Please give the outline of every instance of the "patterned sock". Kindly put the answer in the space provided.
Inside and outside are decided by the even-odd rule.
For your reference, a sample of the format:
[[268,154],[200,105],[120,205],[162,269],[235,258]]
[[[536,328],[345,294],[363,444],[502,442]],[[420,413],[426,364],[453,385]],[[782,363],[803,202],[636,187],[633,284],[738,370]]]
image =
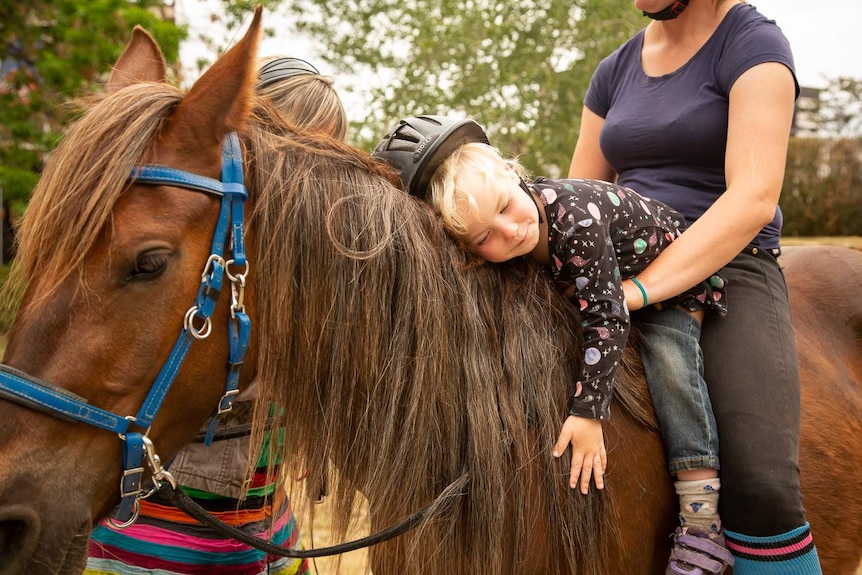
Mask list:
[[823,575],[810,531],[809,524],[805,525],[783,534],[769,537],[754,537],[725,530],[727,546],[736,559],[733,569],[734,575]]
[[717,510],[719,495],[720,481],[717,477],[711,479],[692,481],[678,481],[673,484],[679,497],[680,505],[680,523],[682,527],[696,525],[715,534],[720,534],[721,524]]

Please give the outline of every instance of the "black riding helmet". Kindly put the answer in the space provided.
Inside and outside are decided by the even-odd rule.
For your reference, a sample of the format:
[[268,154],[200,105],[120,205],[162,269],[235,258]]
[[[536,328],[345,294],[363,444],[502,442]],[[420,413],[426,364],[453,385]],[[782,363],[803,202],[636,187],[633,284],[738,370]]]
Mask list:
[[259,71],[259,81],[255,89],[260,89],[268,85],[286,78],[301,75],[321,75],[315,66],[306,61],[299,58],[287,57],[279,57],[264,64]]
[[490,143],[482,127],[473,120],[431,115],[421,115],[400,120],[398,124],[386,134],[373,151],[373,156],[388,163],[398,170],[404,189],[410,194],[424,199],[430,181],[435,171],[451,153],[463,144],[473,142]]

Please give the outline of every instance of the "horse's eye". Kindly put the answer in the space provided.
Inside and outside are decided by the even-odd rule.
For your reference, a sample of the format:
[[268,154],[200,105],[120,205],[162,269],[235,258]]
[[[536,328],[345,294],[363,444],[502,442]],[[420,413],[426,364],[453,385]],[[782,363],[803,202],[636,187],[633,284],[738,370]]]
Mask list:
[[142,279],[156,275],[162,272],[166,267],[169,257],[169,253],[164,250],[155,250],[153,251],[145,252],[138,255],[135,261],[135,264],[129,279]]

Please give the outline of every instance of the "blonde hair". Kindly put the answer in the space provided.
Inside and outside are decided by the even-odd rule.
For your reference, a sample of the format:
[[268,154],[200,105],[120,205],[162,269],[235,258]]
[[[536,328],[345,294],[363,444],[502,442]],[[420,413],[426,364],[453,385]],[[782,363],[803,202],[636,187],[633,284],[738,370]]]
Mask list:
[[[326,133],[340,140],[346,141],[349,122],[341,100],[333,86],[334,78],[309,73],[287,77],[271,83],[257,89],[257,94],[270,100],[285,117],[292,123],[310,130]],[[259,70],[267,63],[283,57],[273,56],[260,61]]]
[[445,226],[456,235],[462,236],[468,233],[464,215],[458,211],[458,202],[466,202],[472,213],[478,208],[473,195],[465,184],[466,176],[470,174],[481,175],[485,189],[495,178],[510,177],[510,171],[519,177],[524,177],[526,172],[516,159],[504,159],[497,149],[487,144],[478,142],[470,142],[459,147],[445,160],[435,172],[429,184],[428,197],[432,206],[439,214]]

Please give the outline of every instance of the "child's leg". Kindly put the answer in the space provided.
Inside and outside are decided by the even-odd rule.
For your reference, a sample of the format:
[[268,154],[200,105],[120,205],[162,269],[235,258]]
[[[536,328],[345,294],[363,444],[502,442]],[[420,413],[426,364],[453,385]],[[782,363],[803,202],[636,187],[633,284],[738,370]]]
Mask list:
[[696,525],[711,533],[719,534],[721,530],[721,524],[718,512],[718,502],[720,485],[717,469],[704,468],[702,469],[681,471],[677,473],[677,480],[674,485],[680,502],[680,526],[685,527]]
[[[679,469],[676,473],[675,489],[680,501],[680,523],[682,527],[696,525],[712,533],[719,534],[721,530],[721,524],[718,512],[718,501],[720,485],[717,467],[704,467],[693,469]],[[697,324],[698,341],[701,322],[704,315],[703,311],[687,312]],[[704,385],[702,363],[698,362],[697,372],[698,384]],[[709,415],[712,414],[711,405],[708,405]],[[694,336],[694,326],[690,331]],[[717,437],[717,432],[713,435]]]
[[665,443],[670,471],[675,475],[683,472],[682,480],[710,478],[714,475],[685,474],[689,470],[717,470],[719,466],[717,431],[707,388],[703,376],[703,356],[699,345],[700,319],[682,308],[672,307],[661,311],[651,308],[634,312],[633,318],[640,332],[640,346],[647,380],[658,422]]
[[720,532],[720,522],[717,511],[720,484],[718,478],[718,446],[714,420],[703,374],[702,355],[699,344],[700,327],[704,312],[691,312],[675,307],[663,311],[651,310],[639,315],[642,337],[641,346],[646,375],[659,423],[666,445],[670,469],[677,477],[675,488],[680,500],[680,524],[684,527],[696,525],[716,534]]
[[718,477],[718,440],[715,421],[703,374],[703,358],[699,343],[701,314],[697,316],[677,307],[660,311],[648,308],[634,315],[641,334],[640,344],[646,377],[667,452],[670,470],[678,479],[674,485],[680,501],[680,526],[674,534],[674,544],[666,573],[674,575],[694,572],[720,574],[734,561],[726,548],[717,509],[720,484]]

